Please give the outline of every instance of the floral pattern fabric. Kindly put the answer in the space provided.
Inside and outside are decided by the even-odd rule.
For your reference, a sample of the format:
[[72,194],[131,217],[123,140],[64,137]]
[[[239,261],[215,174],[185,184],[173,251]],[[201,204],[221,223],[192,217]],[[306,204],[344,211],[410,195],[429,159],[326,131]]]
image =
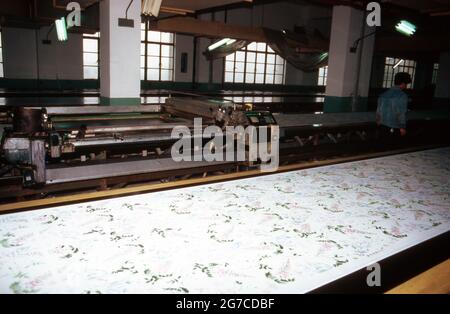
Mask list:
[[0,216],[0,293],[302,293],[312,290],[391,255],[450,230],[450,148],[425,151],[245,179],[58,207]]

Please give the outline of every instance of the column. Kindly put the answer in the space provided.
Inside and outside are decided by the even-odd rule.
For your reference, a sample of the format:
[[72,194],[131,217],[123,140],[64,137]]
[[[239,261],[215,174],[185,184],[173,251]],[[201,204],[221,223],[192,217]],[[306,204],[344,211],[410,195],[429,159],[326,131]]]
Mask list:
[[[373,55],[375,38],[374,32],[375,28],[370,27],[366,24],[364,12],[347,6],[333,6],[333,12],[329,56],[327,83],[324,111],[329,112],[363,111],[367,109]],[[364,36],[368,36],[361,40],[355,53],[350,52],[350,49],[359,38]]]
[[439,61],[439,68],[437,76],[435,94],[435,103],[439,105],[440,104],[449,104],[450,102],[450,52],[444,52],[446,53],[441,53]]
[[104,0],[100,2],[100,83],[101,103],[107,105],[140,105],[140,34],[141,12],[141,1],[133,1],[128,11],[127,18],[134,20],[134,28],[119,26],[118,21],[119,18],[125,18],[127,7],[130,1],[116,0]]

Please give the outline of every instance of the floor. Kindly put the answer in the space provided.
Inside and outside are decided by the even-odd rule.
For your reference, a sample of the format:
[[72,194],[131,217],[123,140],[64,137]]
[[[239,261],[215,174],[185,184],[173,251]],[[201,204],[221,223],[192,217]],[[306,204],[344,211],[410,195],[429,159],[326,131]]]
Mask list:
[[26,212],[0,216],[0,293],[301,293],[310,291],[403,250],[450,230],[450,147],[426,151],[227,182]]

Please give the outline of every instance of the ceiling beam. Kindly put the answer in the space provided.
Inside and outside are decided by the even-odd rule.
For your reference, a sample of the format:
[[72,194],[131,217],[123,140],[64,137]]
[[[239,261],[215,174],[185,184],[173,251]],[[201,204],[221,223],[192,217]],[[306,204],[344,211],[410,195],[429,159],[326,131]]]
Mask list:
[[150,21],[150,28],[157,31],[181,33],[214,38],[230,38],[261,42],[265,42],[266,40],[265,34],[262,28],[257,28],[231,25],[220,22],[199,20],[191,17],[173,17],[175,18],[165,19],[154,21]]
[[376,39],[376,52],[391,52],[428,53],[446,51],[450,51],[450,41],[440,40],[434,37],[425,37],[425,36],[410,38],[406,37],[392,36],[385,36]]

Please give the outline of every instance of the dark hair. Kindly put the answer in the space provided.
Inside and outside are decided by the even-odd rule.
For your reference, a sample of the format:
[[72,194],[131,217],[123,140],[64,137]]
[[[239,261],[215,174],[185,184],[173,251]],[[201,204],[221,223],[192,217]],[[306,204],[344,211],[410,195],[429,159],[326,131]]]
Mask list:
[[395,75],[394,82],[396,86],[400,85],[403,83],[407,84],[406,85],[411,83],[412,81],[410,74],[405,72],[400,72]]

